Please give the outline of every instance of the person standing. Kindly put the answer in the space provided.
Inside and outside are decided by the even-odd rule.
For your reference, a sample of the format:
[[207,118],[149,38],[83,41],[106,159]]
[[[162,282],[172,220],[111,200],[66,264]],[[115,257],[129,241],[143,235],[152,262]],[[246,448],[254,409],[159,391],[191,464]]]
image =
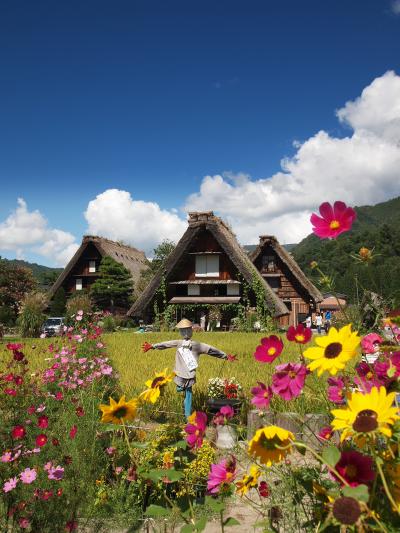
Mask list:
[[327,334],[328,334],[331,324],[331,311],[327,310],[325,314],[325,330]]
[[321,334],[321,330],[323,321],[322,314],[320,313],[318,313],[316,317],[316,323],[318,334]]
[[229,359],[226,353],[210,345],[196,341],[191,339],[193,334],[192,323],[186,319],[182,319],[176,326],[183,340],[171,340],[153,344],[145,342],[142,346],[143,353],[153,349],[161,350],[176,347],[176,355],[174,372],[176,373],[174,380],[177,392],[182,392],[185,394],[184,405],[184,412],[186,417],[190,417],[192,404],[192,388],[196,381],[196,372],[199,362],[199,358],[201,354],[205,354],[222,359]]
[[311,315],[308,315],[305,322],[307,328],[311,329],[312,325],[312,320]]

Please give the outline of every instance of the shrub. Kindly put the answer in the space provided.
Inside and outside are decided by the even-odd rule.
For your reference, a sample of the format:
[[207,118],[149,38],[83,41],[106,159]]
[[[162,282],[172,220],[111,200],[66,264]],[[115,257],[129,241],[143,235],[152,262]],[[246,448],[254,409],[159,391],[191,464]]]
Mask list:
[[44,293],[38,292],[34,292],[25,296],[22,302],[20,311],[17,323],[22,337],[35,337],[39,336],[41,328],[45,319],[45,315],[44,312],[48,305],[47,297]]
[[66,306],[66,311],[67,317],[71,317],[71,316],[76,314],[80,309],[86,314],[91,313],[93,306],[92,300],[88,294],[84,293],[76,293],[68,299]]

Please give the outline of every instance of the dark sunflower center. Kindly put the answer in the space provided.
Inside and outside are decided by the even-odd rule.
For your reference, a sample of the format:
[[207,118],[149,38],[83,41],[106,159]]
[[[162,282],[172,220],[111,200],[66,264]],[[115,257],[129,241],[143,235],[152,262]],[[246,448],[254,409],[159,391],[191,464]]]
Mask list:
[[329,359],[333,359],[339,356],[342,350],[342,344],[337,342],[333,342],[328,345],[325,349],[324,353],[324,357]]
[[272,450],[276,449],[276,446],[282,446],[283,444],[277,436],[273,437],[272,439],[268,439],[264,436],[261,441],[260,443],[264,448],[268,450]]
[[348,497],[341,497],[336,500],[333,506],[333,514],[336,519],[341,523],[347,525],[352,525],[356,523],[359,518],[361,514],[361,510],[358,502],[354,498]]
[[126,417],[127,411],[126,407],[121,407],[119,408],[113,412],[113,415],[117,418],[121,418],[119,419]]
[[155,388],[161,384],[161,383],[164,379],[164,377],[159,377],[161,376],[157,377],[152,381],[151,388]]
[[356,432],[363,433],[367,433],[374,430],[378,427],[377,414],[375,411],[368,409],[359,412],[353,424],[353,428]]
[[354,479],[356,478],[358,473],[357,468],[355,465],[350,464],[345,467],[345,473],[347,478],[350,479]]

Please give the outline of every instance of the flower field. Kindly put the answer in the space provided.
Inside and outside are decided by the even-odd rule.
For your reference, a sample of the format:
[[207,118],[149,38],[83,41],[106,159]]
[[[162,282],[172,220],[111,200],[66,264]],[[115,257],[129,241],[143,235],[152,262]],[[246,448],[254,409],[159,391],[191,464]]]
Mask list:
[[[207,530],[210,518],[221,532],[238,525],[241,531],[251,531],[254,526],[265,532],[339,532],[400,531],[400,313],[388,310],[388,317],[377,316],[372,332],[362,322],[358,332],[343,309],[344,323],[319,337],[302,325],[290,326],[286,334],[206,333],[195,335],[200,340],[219,348],[203,347],[221,358],[201,356],[192,412],[184,419],[182,397],[173,381],[174,350],[154,351],[158,342],[176,337],[173,333],[139,334],[124,332],[104,336],[97,316],[79,310],[60,338],[2,343],[0,350],[0,531],[11,532],[45,533],[111,531],[141,531],[195,533]],[[350,229],[355,214],[341,202],[321,206],[320,217],[312,217],[316,235],[333,238]],[[233,515],[236,507],[249,505],[254,520],[241,522]],[[248,436],[243,429],[250,407],[260,422]]]

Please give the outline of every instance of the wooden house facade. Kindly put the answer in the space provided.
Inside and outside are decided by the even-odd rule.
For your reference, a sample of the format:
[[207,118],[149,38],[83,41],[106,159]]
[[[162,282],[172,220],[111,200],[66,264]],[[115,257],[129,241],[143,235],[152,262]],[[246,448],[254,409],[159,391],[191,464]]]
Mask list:
[[[160,286],[165,292],[161,298],[165,303],[176,306],[175,320],[180,320],[182,308],[187,318],[200,323],[200,319],[211,305],[230,306],[231,311],[242,302],[245,296],[250,300],[250,305],[255,305],[255,295],[251,288],[255,278],[264,292],[266,303],[273,316],[278,317],[289,313],[288,309],[262,277],[237,241],[229,227],[211,212],[189,213],[188,228],[167,260],[164,271],[157,272],[146,288],[130,309],[128,315],[148,321],[153,319],[154,304],[160,296]],[[225,325],[229,324],[229,315],[225,319]],[[189,312],[185,309],[185,305],[191,308]]]
[[59,288],[63,287],[67,296],[71,295],[77,291],[89,290],[90,287],[99,276],[99,269],[100,263],[103,257],[109,256],[126,267],[130,272],[135,286],[140,277],[142,271],[149,268],[148,260],[143,252],[129,246],[97,236],[84,236],[81,245],[58,278],[50,290],[49,295],[51,299]]
[[250,254],[250,258],[263,278],[278,297],[285,305],[289,310],[289,314],[280,317],[279,322],[282,327],[293,325],[303,322],[308,315],[312,315],[319,310],[319,304],[324,299],[320,292],[305,275],[289,252],[287,252],[274,236],[265,235],[260,237],[259,243],[255,250]]

